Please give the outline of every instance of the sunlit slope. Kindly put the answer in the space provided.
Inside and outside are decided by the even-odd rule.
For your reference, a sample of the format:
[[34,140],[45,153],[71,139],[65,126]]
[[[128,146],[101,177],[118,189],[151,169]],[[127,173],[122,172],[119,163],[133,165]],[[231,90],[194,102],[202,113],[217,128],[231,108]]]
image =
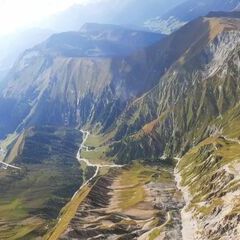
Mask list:
[[[211,120],[219,117],[238,103],[239,99],[239,76],[238,72],[239,60],[239,39],[240,21],[237,19],[219,18],[203,18],[191,23],[182,29],[175,33],[175,37],[180,36],[184,33],[190,32],[194,40],[187,50],[183,53],[179,59],[161,79],[158,85],[138,99],[132,102],[118,120],[117,125],[118,127],[115,136],[116,143],[112,147],[111,155],[115,155],[118,159],[135,159],[143,157],[153,159],[157,156],[165,155],[170,156],[183,152],[202,139],[211,133],[213,126],[209,126]],[[204,24],[203,28],[198,27]]]

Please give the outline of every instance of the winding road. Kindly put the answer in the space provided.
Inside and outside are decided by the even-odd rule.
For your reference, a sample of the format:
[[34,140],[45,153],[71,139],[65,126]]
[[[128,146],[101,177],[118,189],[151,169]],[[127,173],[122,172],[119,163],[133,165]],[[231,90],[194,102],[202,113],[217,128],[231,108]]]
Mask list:
[[14,166],[10,164],[8,164],[4,162],[0,161],[0,168],[2,165],[4,169],[10,168],[14,169],[21,170],[21,168]]
[[[0,168],[6,169],[10,168],[20,170],[21,168],[15,166],[4,162],[2,161],[0,161]],[[1,146],[0,148],[0,155],[2,159],[4,159],[6,155],[6,150],[5,152]]]
[[82,135],[83,133],[83,138],[82,142],[80,146],[76,157],[79,162],[79,163],[84,162],[87,166],[88,167],[95,167],[96,169],[94,175],[86,181],[74,195],[72,198],[73,199],[79,192],[80,191],[94,179],[98,175],[100,168],[106,167],[113,168],[121,168],[125,165],[119,165],[111,164],[107,165],[103,164],[93,164],[87,159],[81,157],[81,151],[84,149],[88,149],[88,148],[85,144],[90,134],[88,131],[81,130]]

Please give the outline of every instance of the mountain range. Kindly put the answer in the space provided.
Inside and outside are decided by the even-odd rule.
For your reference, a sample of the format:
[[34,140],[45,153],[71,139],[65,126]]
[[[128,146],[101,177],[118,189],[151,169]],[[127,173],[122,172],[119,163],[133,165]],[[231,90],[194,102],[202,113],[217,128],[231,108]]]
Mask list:
[[[0,213],[2,220],[0,227],[0,239],[127,239],[152,240],[156,239],[213,240],[240,239],[239,181],[240,157],[239,59],[240,47],[240,13],[236,10],[240,1],[211,1],[187,1],[166,12],[162,19],[167,20],[173,16],[180,24],[177,29],[169,27],[173,32],[167,35],[110,24],[86,23],[79,30],[53,34],[47,39],[22,53],[1,84],[0,95],[0,130],[2,158],[0,176],[1,181]],[[127,19],[135,25],[138,21]],[[9,209],[14,209],[13,214],[9,215]],[[138,7],[143,7],[147,3],[141,3]]]
[[146,20],[144,24],[146,28],[159,32],[163,33],[168,34],[174,31],[188,22],[198,17],[199,16],[203,16],[207,15],[211,11],[233,11],[238,8],[240,3],[239,0],[228,1],[214,0],[203,0],[197,1],[191,0],[187,0],[170,9],[162,15],[157,16],[157,17]]
[[186,1],[182,0],[161,1],[153,0],[146,2],[141,2],[134,0],[126,0],[122,1],[116,0],[112,1],[108,0],[103,0],[96,2],[90,2],[86,5],[74,5],[64,11],[58,13],[38,23],[36,28],[28,29],[24,29],[18,33],[5,36],[0,40],[0,49],[2,53],[0,60],[0,80],[4,78],[7,73],[21,53],[30,48],[40,43],[50,37],[53,33],[69,31],[78,31],[85,23],[94,22],[104,24],[120,25],[129,28],[160,33],[165,34],[169,34],[195,18],[206,15],[211,11],[230,11],[239,8],[239,0],[229,1],[231,0],[224,1],[224,3],[220,0],[202,0],[195,4],[195,1],[191,0]]

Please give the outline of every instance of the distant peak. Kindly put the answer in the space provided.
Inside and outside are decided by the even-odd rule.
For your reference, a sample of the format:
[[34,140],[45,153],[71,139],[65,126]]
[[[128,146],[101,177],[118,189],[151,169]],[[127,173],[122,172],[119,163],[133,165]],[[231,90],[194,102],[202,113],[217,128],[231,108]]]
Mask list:
[[217,17],[220,18],[240,18],[240,12],[239,10],[237,11],[227,12],[221,11],[213,12],[213,11],[209,13],[206,17],[211,18]]
[[122,27],[117,25],[107,24],[103,24],[97,23],[91,22],[93,23],[86,23],[81,27],[80,32],[98,31],[101,30],[115,30],[124,28]]

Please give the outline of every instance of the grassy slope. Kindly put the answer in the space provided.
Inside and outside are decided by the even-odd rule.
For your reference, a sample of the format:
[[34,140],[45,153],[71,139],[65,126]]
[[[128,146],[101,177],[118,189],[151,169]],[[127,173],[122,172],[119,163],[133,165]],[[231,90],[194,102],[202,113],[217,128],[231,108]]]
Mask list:
[[82,175],[75,157],[81,140],[81,134],[74,130],[62,129],[58,130],[50,127],[44,127],[36,130],[31,128],[25,139],[25,143],[21,155],[16,159],[16,163],[22,167],[21,171],[14,170],[0,171],[0,219],[1,223],[0,228],[0,239],[34,239],[38,236],[42,236],[55,222],[59,212],[79,187],[82,181]]
[[75,215],[79,206],[84,200],[89,193],[91,189],[90,187],[86,186],[81,190],[81,191],[77,193],[71,201],[62,209],[60,219],[56,226],[47,234],[44,237],[44,239],[49,240],[56,240],[66,231],[69,224],[72,219]]
[[82,157],[90,160],[92,162],[90,163],[103,164],[109,164],[109,161],[110,159],[106,157],[106,153],[108,150],[108,144],[105,144],[108,137],[109,136],[99,135],[101,134],[92,133],[94,134],[90,134],[85,144],[86,146],[90,148],[91,151],[82,150]]
[[144,185],[151,181],[152,177],[156,172],[157,171],[152,168],[147,166],[145,166],[139,163],[135,163],[128,169],[123,171],[120,178],[120,186],[122,186],[122,188],[119,192],[119,207],[123,210],[125,210],[135,206],[139,203],[144,201],[144,200],[146,196]]

